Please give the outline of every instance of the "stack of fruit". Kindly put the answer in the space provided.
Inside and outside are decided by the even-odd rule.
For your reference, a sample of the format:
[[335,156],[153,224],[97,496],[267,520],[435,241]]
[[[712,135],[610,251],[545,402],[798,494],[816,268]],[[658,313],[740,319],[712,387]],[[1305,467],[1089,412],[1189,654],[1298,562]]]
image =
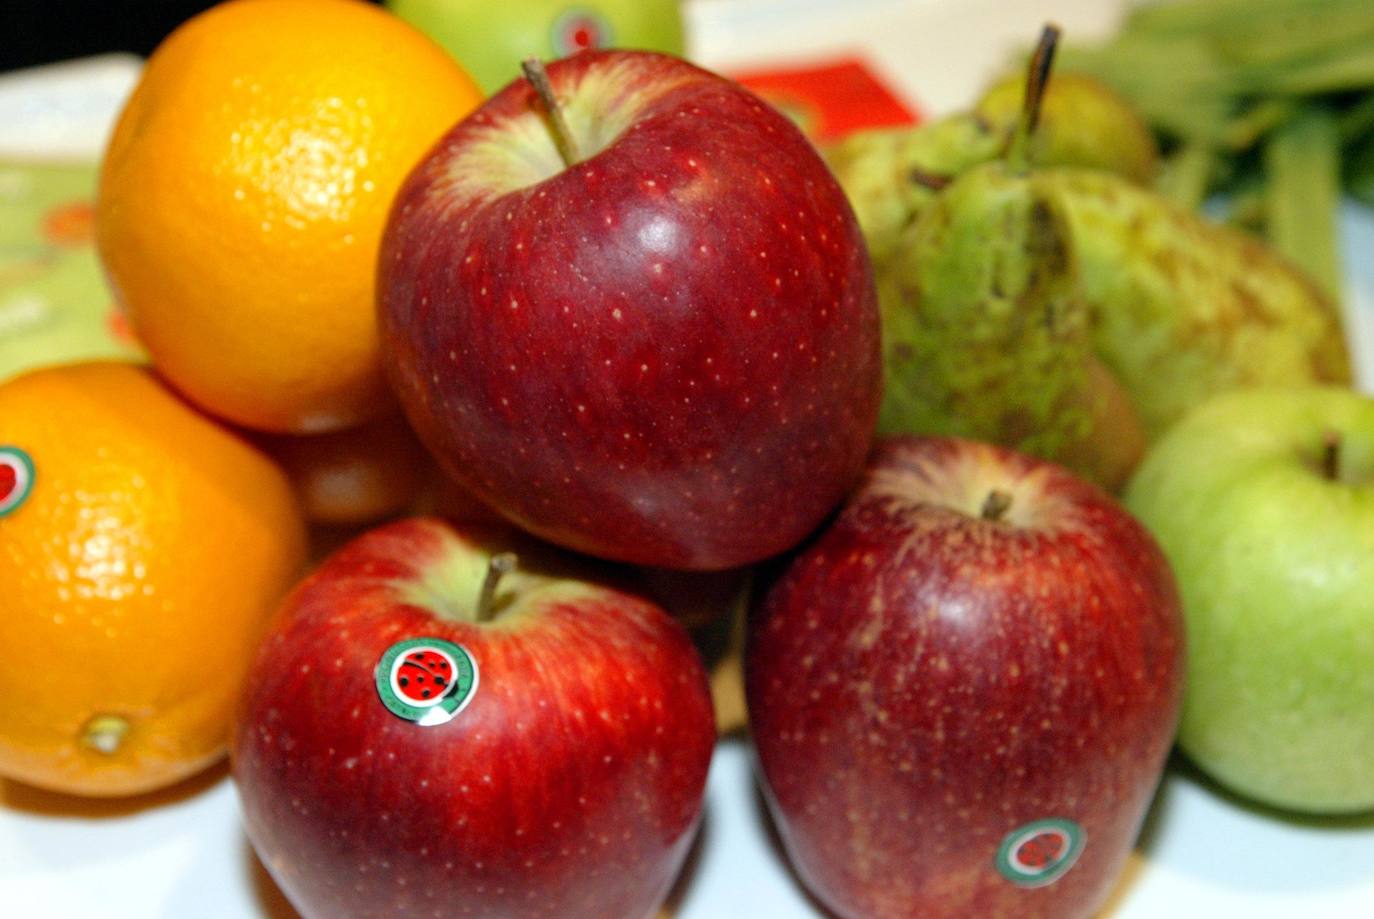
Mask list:
[[[229,0],[183,25],[152,55],[103,160],[95,226],[102,265],[152,364],[68,363],[0,383],[1,775],[68,793],[123,796],[168,786],[228,754],[249,838],[290,901],[306,915],[653,916],[693,844],[717,727],[706,668],[685,624],[730,622],[738,583],[752,579],[743,688],[766,801],[802,883],[843,917],[1092,915],[1111,893],[1160,779],[1182,711],[1185,748],[1221,779],[1270,802],[1324,812],[1374,807],[1364,752],[1374,748],[1365,571],[1374,563],[1374,528],[1299,527],[1289,500],[1333,518],[1369,512],[1374,484],[1374,403],[1336,387],[1349,373],[1333,304],[1261,244],[1172,207],[1140,186],[1154,171],[1153,139],[1129,106],[1090,78],[1050,78],[1055,33],[1049,29],[1025,77],[995,86],[972,111],[914,129],[859,135],[822,154],[788,119],[735,83],[662,52],[592,49],[494,78],[489,99],[442,48],[385,9],[343,0]],[[1317,672],[1257,687],[1256,675],[1303,663]],[[591,24],[560,22],[594,44]]]

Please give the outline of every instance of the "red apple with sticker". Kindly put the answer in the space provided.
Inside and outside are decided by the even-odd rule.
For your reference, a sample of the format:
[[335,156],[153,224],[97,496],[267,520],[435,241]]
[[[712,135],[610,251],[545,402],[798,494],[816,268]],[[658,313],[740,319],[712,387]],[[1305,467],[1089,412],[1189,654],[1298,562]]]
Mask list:
[[849,203],[813,147],[789,121],[737,84],[669,55],[616,51],[583,53],[549,64],[546,75],[516,80],[457,125],[413,171],[396,199],[379,256],[379,320],[388,375],[416,431],[452,477],[512,521],[542,538],[589,554],[642,565],[700,570],[739,567],[790,548],[817,526],[858,479],[874,428],[881,382],[878,317],[871,266]]
[[568,919],[651,916],[680,870],[698,824],[715,733],[706,675],[685,630],[649,601],[587,578],[587,571],[507,532],[414,517],[369,531],[331,556],[291,594],[251,667],[231,746],[232,768],[250,841],[290,901],[306,917],[429,915],[500,917],[548,915]]
[[988,445],[942,437],[880,440],[864,480],[838,517],[775,575],[750,622],[746,648],[746,683],[750,722],[767,800],[789,857],[808,888],[838,915],[850,919],[907,919],[912,916],[1087,917],[1110,895],[1162,775],[1178,718],[1183,677],[1184,641],[1176,586],[1164,557],[1146,530],[1108,495],[1055,465]]

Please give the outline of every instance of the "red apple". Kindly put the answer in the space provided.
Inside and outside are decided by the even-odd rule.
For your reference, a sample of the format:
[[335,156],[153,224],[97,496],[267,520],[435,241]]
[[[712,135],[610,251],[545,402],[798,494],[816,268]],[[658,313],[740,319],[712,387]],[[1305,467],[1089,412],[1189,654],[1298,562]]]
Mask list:
[[495,574],[510,557],[490,532],[458,528],[431,518],[411,518],[370,531],[340,550],[293,592],[251,669],[230,750],[249,839],[295,908],[310,917],[432,915],[486,917],[546,916],[574,919],[650,916],[665,896],[688,851],[699,818],[715,733],[705,672],[684,630],[649,601],[558,572],[548,561],[532,567],[527,546],[510,572]]
[[[880,385],[879,323],[870,262],[846,197],[810,144],[788,120],[735,83],[667,55],[619,51],[583,53],[548,65],[547,77],[560,103],[545,103],[527,79],[516,80],[456,126],[414,170],[397,197],[382,245],[379,282],[379,322],[389,376],[417,433],[453,477],[513,521],[544,538],[593,555],[663,568],[717,569],[743,565],[790,548],[818,525],[858,479],[875,424]],[[556,139],[570,136],[575,150],[561,153]]]
[[880,440],[863,483],[835,521],[787,565],[756,610],[747,641],[746,676],[750,719],[768,802],[790,858],[807,886],[840,916],[873,919],[920,916],[1090,916],[1103,904],[1129,852],[1163,770],[1177,720],[1182,686],[1183,641],[1178,600],[1170,569],[1149,534],[1109,496],[1057,466],[982,444],[950,438]]

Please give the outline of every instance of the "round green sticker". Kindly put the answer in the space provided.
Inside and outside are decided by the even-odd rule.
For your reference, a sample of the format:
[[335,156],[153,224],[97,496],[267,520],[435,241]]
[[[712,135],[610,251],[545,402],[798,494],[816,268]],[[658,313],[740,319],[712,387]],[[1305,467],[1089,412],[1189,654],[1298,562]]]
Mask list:
[[375,680],[379,696],[386,707],[397,716],[425,727],[444,724],[453,719],[472,699],[477,687],[479,674],[475,659],[463,646],[440,638],[420,637],[398,642],[386,650],[375,668]]
[[23,450],[17,447],[5,445],[0,447],[0,519],[17,509],[28,497],[32,490],[35,476],[35,468],[31,457]]
[[1074,821],[1060,818],[1049,818],[1028,823],[1007,834],[1000,845],[996,858],[996,869],[1008,880],[1021,887],[1034,888],[1052,883],[1069,870],[1080,856],[1086,840],[1082,827]]
[[609,20],[597,11],[579,7],[573,7],[559,14],[554,21],[552,28],[552,46],[557,57],[564,57],[582,51],[610,48],[614,42],[612,26]]

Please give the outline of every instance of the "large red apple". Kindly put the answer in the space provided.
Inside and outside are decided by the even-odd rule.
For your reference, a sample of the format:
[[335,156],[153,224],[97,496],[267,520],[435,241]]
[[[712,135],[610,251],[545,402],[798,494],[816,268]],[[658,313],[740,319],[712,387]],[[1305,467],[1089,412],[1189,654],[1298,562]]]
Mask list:
[[518,524],[547,539],[594,555],[641,564],[697,570],[740,566],[789,548],[817,526],[858,479],[875,424],[880,385],[879,324],[870,263],[846,197],[810,144],[784,117],[733,82],[672,57],[645,52],[588,52],[548,65],[554,109],[522,77],[457,125],[414,170],[396,200],[381,248],[379,318],[389,376],[419,436],[457,480]]
[[699,817],[715,734],[706,676],[686,633],[659,608],[630,594],[528,565],[528,546],[505,575],[488,574],[510,561],[490,534],[426,519],[408,519],[368,532],[332,556],[292,594],[252,666],[232,745],[232,765],[249,837],[266,866],[296,908],[309,917],[433,915],[485,917],[545,916],[576,919],[650,916],[666,894],[687,853]]
[[837,519],[790,563],[766,594],[748,633],[746,673],[750,720],[770,807],[797,872],[816,895],[843,917],[1086,917],[1101,906],[1125,861],[1162,772],[1180,708],[1183,650],[1179,605],[1171,572],[1147,531],[1107,495],[1056,466],[979,443],[913,438],[879,442],[864,482]]

